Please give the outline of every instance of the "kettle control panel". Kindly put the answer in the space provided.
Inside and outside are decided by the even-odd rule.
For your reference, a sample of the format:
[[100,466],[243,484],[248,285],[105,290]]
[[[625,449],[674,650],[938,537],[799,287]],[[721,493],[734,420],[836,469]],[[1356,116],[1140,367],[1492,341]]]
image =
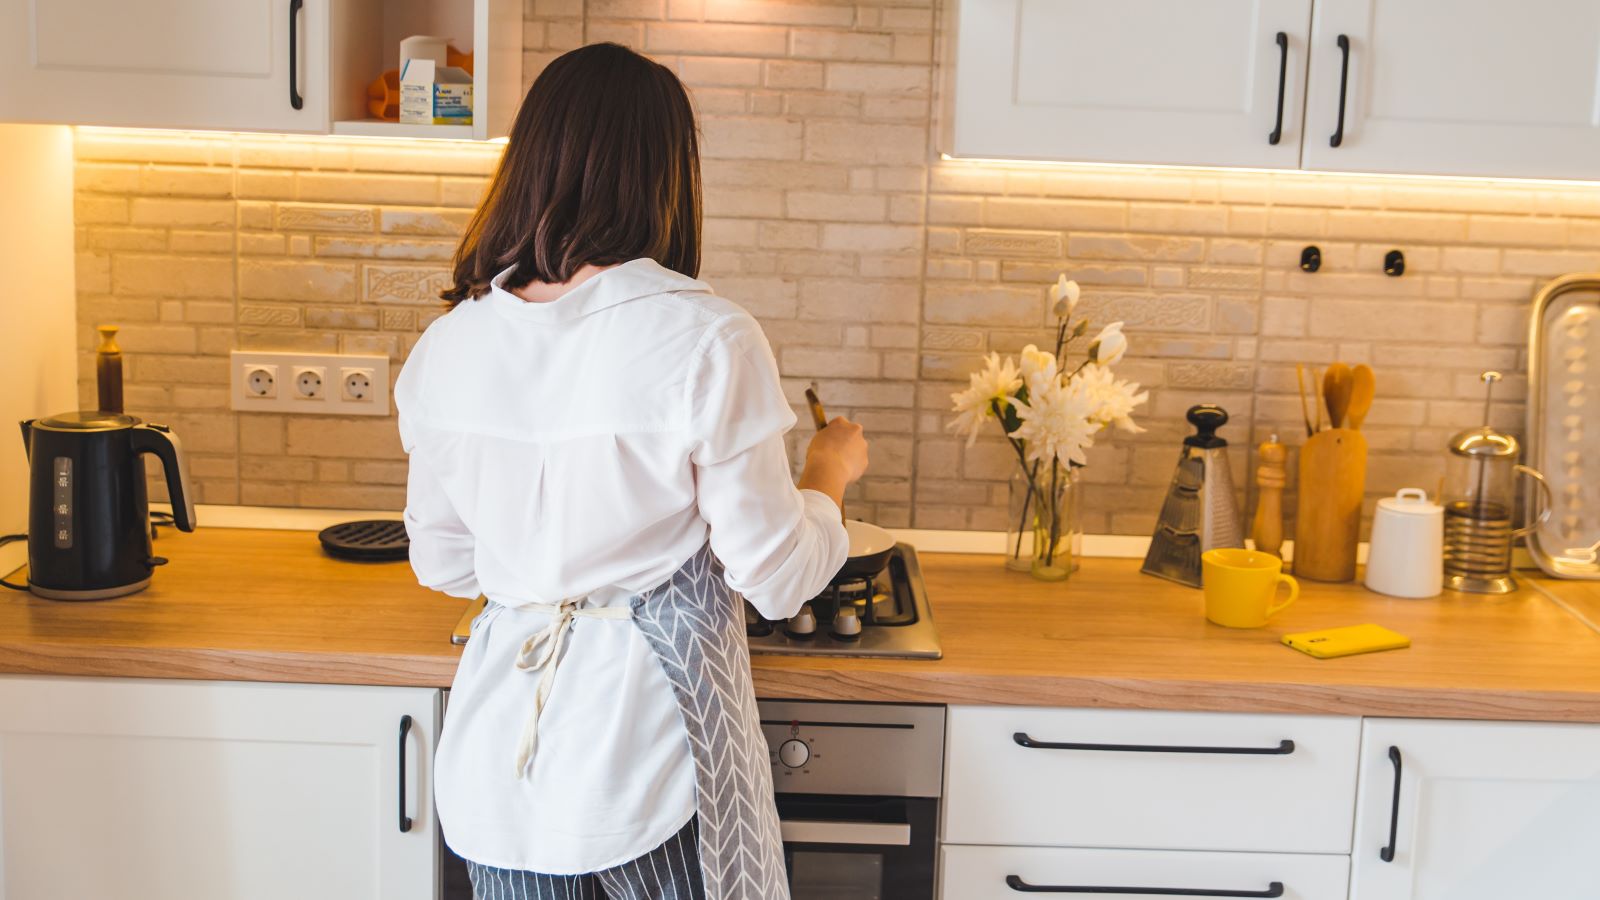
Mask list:
[[59,549],[68,549],[73,546],[72,501],[73,480],[72,475],[72,457],[54,457],[53,463],[52,482],[53,488],[52,501],[54,546]]

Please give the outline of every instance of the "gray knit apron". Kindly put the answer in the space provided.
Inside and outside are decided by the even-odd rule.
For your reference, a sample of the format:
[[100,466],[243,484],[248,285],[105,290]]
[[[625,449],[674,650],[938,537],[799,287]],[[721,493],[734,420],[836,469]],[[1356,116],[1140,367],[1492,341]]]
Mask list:
[[660,661],[679,704],[696,769],[700,854],[707,900],[788,900],[789,894],[767,742],[762,734],[754,693],[741,599],[728,587],[708,543],[665,583],[632,599],[633,618]]

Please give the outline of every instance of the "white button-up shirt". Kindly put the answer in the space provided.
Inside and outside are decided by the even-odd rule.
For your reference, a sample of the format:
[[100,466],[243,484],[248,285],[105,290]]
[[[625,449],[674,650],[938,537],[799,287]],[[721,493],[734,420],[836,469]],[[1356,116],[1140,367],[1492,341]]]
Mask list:
[[604,271],[553,302],[529,303],[500,288],[503,272],[487,296],[462,303],[429,327],[407,361],[395,388],[402,440],[411,460],[406,515],[413,567],[422,584],[456,597],[484,595],[493,603],[466,648],[454,682],[435,768],[437,806],[447,841],[459,855],[482,864],[554,874],[593,872],[637,858],[671,837],[694,813],[696,784],[686,734],[670,685],[643,636],[628,619],[575,619],[538,730],[537,749],[523,775],[512,770],[520,734],[534,709],[536,676],[515,667],[523,642],[550,623],[549,614],[524,607],[584,598],[588,606],[616,606],[667,579],[709,539],[731,585],[769,619],[785,618],[822,589],[843,563],[849,549],[838,508],[826,495],[795,489],[781,436],[795,424],[769,346],[756,321],[702,283],[640,258]]

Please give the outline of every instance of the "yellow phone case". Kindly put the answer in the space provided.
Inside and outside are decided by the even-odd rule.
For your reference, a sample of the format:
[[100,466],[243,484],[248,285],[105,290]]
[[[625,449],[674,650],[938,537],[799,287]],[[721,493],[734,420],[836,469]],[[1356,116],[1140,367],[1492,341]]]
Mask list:
[[1374,624],[1351,626],[1285,635],[1281,640],[1284,644],[1319,659],[1331,658],[1410,647],[1410,638]]

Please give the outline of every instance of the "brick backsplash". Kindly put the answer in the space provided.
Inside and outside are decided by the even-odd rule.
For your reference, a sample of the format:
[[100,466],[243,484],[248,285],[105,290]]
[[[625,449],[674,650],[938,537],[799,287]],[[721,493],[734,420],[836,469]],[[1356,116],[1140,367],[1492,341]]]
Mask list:
[[[1378,397],[1365,429],[1371,446],[1368,495],[1439,484],[1447,436],[1479,419],[1480,369],[1506,370],[1496,424],[1521,429],[1528,303],[1540,283],[1563,272],[1600,269],[1600,186],[946,161],[936,155],[936,0],[528,0],[524,28],[525,78],[563,51],[598,39],[625,42],[675,68],[693,89],[703,131],[706,248],[703,277],[763,320],[793,401],[815,379],[831,409],[864,421],[873,439],[873,472],[850,496],[851,513],[895,527],[1000,529],[1012,456],[992,435],[969,448],[946,432],[948,397],[982,353],[1047,340],[1046,286],[1063,270],[1083,284],[1083,306],[1098,322],[1125,320],[1133,347],[1121,370],[1151,388],[1142,435],[1103,438],[1086,473],[1085,527],[1094,532],[1148,533],[1172,471],[1188,405],[1216,401],[1229,409],[1235,481],[1248,493],[1254,443],[1275,432],[1292,445],[1302,441],[1295,363],[1368,362],[1378,371]],[[80,129],[76,142],[81,396],[91,403],[95,323],[123,324],[130,412],[170,422],[186,442],[201,502],[396,509],[403,503],[405,466],[392,420],[229,413],[227,354],[230,348],[385,353],[398,363],[433,317],[455,242],[498,157],[500,146]],[[1316,275],[1298,270],[1300,249],[1317,243],[1325,263]],[[1386,251],[1406,252],[1404,277],[1381,274]],[[790,438],[797,459],[809,428]]]

